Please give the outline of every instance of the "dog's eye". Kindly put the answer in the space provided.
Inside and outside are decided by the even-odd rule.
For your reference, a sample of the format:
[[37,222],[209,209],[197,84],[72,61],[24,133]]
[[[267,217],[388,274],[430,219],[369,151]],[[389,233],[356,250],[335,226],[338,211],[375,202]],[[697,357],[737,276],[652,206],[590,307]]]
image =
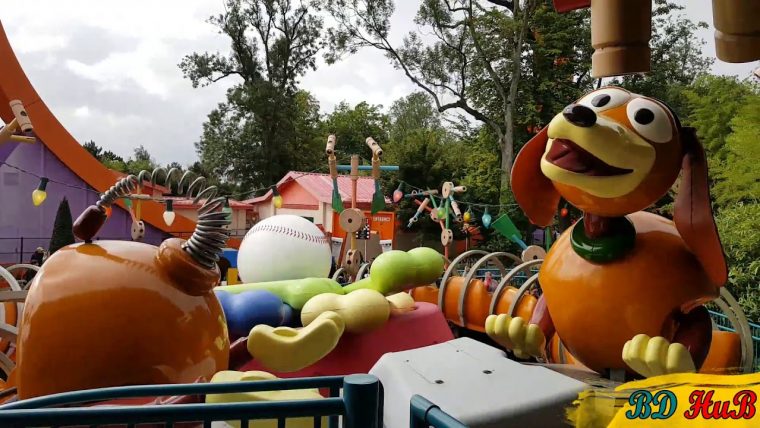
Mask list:
[[670,116],[662,106],[655,102],[645,98],[636,98],[627,104],[627,112],[628,118],[634,130],[647,140],[658,143],[664,143],[669,142],[672,138],[673,131]]
[[634,115],[634,120],[641,125],[645,125],[651,123],[654,119],[654,113],[650,110],[646,108],[642,108],[637,111]]
[[630,93],[622,89],[610,87],[595,91],[585,96],[576,103],[590,108],[596,112],[607,110],[622,105],[630,99]]
[[591,100],[591,104],[596,107],[602,107],[608,104],[611,99],[610,95],[606,94],[600,94],[602,95],[598,95]]

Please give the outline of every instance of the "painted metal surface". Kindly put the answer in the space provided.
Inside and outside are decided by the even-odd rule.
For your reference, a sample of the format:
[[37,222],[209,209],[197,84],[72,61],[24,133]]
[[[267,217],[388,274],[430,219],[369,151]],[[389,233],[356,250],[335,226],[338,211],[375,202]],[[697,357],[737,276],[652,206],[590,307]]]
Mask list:
[[[65,247],[52,255],[43,265],[30,287],[19,329],[16,386],[21,399],[68,391],[120,385],[174,383],[188,383],[200,378],[210,379],[216,372],[227,369],[229,354],[229,339],[222,309],[212,290],[219,280],[218,269],[205,269],[180,247],[181,239],[166,240],[159,248],[143,243],[124,241],[101,241],[95,244],[81,244]],[[67,367],[63,370],[51,371],[53,367]]]

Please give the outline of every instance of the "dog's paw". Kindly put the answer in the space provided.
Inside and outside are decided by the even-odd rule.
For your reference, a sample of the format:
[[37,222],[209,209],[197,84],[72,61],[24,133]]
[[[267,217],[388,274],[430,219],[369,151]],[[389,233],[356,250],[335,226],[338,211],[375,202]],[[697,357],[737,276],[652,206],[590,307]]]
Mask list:
[[663,337],[659,336],[651,338],[644,334],[638,334],[624,344],[622,356],[625,363],[633,370],[645,377],[649,377],[667,374],[696,372],[695,364],[689,352],[685,346],[679,343],[671,343]]
[[500,315],[490,315],[486,320],[486,332],[489,337],[507,349],[512,350],[515,356],[522,359],[526,359],[530,357],[542,357],[546,339],[538,324],[528,324],[520,317],[511,317],[505,314]]

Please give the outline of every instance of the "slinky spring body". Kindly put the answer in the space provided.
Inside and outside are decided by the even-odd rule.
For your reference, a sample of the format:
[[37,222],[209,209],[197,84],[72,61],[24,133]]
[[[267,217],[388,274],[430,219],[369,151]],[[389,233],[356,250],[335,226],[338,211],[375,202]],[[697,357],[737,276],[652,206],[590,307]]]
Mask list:
[[[216,197],[218,189],[214,186],[205,187],[206,179],[202,177],[198,177],[191,181],[192,173],[188,172],[183,173],[177,185],[177,194],[190,197],[196,192],[192,203],[196,204],[205,197],[205,201],[198,211],[198,220],[193,234],[185,243],[183,247],[193,258],[198,263],[208,268],[213,268],[218,261],[229,237],[228,225],[230,221],[222,210],[225,201],[224,197]],[[127,196],[137,188],[140,183],[148,181],[155,186],[160,175],[164,176],[163,185],[171,188],[174,179],[182,172],[176,168],[172,168],[167,172],[165,168],[159,167],[150,172],[143,169],[137,176],[131,175],[121,179],[101,196],[96,205],[103,208],[111,207],[117,199]]]

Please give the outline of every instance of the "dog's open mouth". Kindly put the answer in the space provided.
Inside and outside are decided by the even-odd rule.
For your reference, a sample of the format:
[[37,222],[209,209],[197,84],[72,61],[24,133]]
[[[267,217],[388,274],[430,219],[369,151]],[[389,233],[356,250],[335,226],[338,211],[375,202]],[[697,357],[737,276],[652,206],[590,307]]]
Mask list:
[[615,176],[627,174],[634,170],[621,168],[609,165],[589,152],[585,150],[570,140],[567,139],[555,138],[549,151],[546,155],[546,160],[560,168],[575,173],[592,176]]

